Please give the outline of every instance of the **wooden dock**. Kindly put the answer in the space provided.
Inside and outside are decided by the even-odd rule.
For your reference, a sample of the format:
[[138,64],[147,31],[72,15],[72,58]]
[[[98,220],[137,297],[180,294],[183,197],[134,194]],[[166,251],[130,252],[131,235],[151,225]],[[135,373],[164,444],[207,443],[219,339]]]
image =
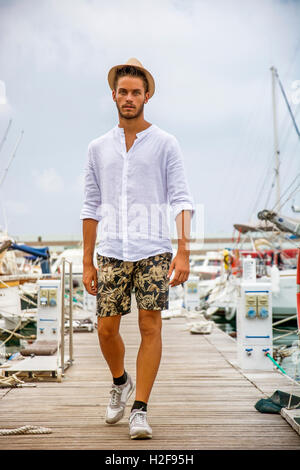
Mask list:
[[[62,382],[38,382],[36,387],[0,389],[1,407],[0,428],[16,428],[26,424],[51,428],[52,433],[43,435],[22,435],[0,436],[0,449],[86,450],[90,449],[129,450],[157,449],[208,450],[214,449],[231,450],[243,449],[256,450],[300,450],[300,437],[279,414],[262,414],[253,407],[259,399],[269,397],[276,389],[291,392],[292,381],[278,371],[267,372],[243,373],[236,365],[235,341],[215,325],[210,335],[191,334],[186,328],[186,318],[163,319],[163,355],[161,364],[148,406],[149,422],[153,430],[153,440],[130,441],[128,431],[128,418],[134,395],[130,397],[125,416],[118,424],[110,426],[104,423],[105,410],[109,399],[111,377],[100,351],[97,333],[74,333],[74,363],[66,372]],[[133,296],[132,313],[122,319],[121,330],[126,346],[126,368],[135,378],[135,361],[140,339],[137,321],[137,310]],[[293,394],[300,394],[300,387],[296,385]]]

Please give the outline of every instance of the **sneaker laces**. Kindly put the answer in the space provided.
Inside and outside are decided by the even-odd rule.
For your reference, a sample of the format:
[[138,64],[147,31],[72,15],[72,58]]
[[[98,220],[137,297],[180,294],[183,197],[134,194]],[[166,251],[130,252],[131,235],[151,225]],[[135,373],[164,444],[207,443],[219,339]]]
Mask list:
[[111,391],[110,390],[111,396],[111,401],[110,405],[113,406],[119,406],[120,402],[120,398],[122,393],[122,390],[117,386],[113,385]]
[[147,424],[146,414],[145,412],[137,411],[137,413],[136,411],[132,417],[132,421],[134,421],[136,425],[141,425],[143,426]]

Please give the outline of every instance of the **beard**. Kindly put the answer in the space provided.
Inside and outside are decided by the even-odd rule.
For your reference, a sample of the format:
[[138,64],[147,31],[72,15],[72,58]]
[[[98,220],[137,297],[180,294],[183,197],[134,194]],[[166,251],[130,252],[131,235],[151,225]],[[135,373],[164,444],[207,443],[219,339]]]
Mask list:
[[135,109],[135,112],[131,112],[130,114],[127,114],[127,111],[122,111],[117,102],[116,103],[116,104],[119,114],[122,118],[130,120],[131,119],[137,118],[143,113],[144,107],[144,103],[137,109]]

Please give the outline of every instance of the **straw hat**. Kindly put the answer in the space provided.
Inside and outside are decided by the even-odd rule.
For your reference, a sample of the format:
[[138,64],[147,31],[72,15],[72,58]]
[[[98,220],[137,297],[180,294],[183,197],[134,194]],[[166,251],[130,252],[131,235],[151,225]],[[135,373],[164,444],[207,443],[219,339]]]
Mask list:
[[133,66],[142,71],[145,73],[148,83],[148,90],[150,95],[150,99],[153,95],[155,90],[155,83],[153,78],[149,71],[144,68],[140,61],[135,58],[132,58],[128,60],[126,64],[117,65],[111,68],[108,74],[108,79],[109,85],[112,90],[114,89],[114,85],[116,70],[123,67],[128,66]]

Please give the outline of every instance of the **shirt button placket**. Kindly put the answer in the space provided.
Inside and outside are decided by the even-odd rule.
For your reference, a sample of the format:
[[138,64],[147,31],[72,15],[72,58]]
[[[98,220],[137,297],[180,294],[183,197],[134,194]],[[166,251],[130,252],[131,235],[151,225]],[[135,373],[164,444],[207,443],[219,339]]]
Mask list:
[[128,222],[127,199],[127,188],[128,166],[128,156],[126,151],[126,147],[125,136],[123,138],[123,156],[124,162],[123,166],[122,185],[122,210],[123,232],[123,255],[126,260],[128,257]]

